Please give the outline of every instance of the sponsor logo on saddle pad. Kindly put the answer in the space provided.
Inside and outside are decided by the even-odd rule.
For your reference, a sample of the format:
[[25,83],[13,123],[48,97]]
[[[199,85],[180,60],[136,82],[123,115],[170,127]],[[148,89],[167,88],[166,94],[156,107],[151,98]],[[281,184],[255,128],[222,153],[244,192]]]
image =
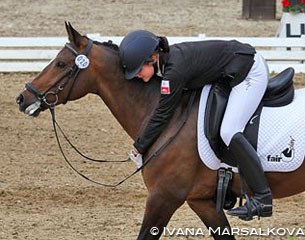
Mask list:
[[267,155],[267,161],[270,162],[290,162],[294,159],[295,153],[294,145],[295,141],[295,139],[293,139],[290,135],[290,140],[288,144],[288,147],[284,149],[281,153],[281,154],[273,156],[271,155]]

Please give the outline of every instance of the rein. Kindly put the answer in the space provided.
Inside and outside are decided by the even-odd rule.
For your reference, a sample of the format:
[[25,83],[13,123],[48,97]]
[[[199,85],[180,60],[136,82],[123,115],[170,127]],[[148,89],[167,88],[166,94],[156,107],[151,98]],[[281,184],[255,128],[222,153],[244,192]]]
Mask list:
[[64,137],[73,149],[75,150],[82,156],[89,160],[99,162],[126,162],[130,160],[130,159],[119,161],[96,160],[96,159],[89,158],[81,153],[69,140],[63,131],[58,124],[56,120],[55,113],[55,105],[50,107],[50,111],[52,116],[52,122],[57,142],[60,150],[66,162],[70,167],[70,168],[83,178],[95,184],[100,185],[106,187],[116,187],[120,185],[140,171],[153,159],[159,155],[174,139],[176,137],[187,121],[192,109],[196,95],[196,91],[193,91],[191,94],[183,120],[180,126],[178,127],[176,132],[169,138],[167,140],[155,153],[151,155],[146,159],[145,160],[141,167],[138,168],[133,172],[129,175],[118,182],[114,184],[108,184],[99,182],[92,179],[88,177],[76,169],[71,163],[66,156],[62,148],[59,138],[56,126],[57,126]]
[[[88,160],[93,162],[108,163],[121,163],[130,161],[130,159],[129,158],[125,160],[113,161],[106,160],[100,159],[95,159],[87,156],[78,149],[69,139],[65,133],[59,125],[55,118],[55,108],[50,108],[52,116],[52,123],[56,123],[55,124],[63,136],[66,141],[75,151],[76,152],[82,157]],[[56,135],[57,133],[56,129],[54,129],[56,131]]]
[[[65,47],[66,47],[74,54],[75,58],[75,62],[74,66],[67,71],[50,87],[46,91],[42,92],[38,90],[30,83],[26,83],[25,88],[31,93],[40,101],[40,106],[42,109],[45,103],[49,108],[51,113],[52,119],[52,123],[56,139],[60,150],[66,162],[71,168],[74,171],[80,176],[85,179],[95,184],[107,187],[116,187],[120,185],[140,171],[153,159],[159,155],[173,140],[178,134],[185,124],[189,116],[196,96],[196,91],[192,91],[185,113],[184,118],[181,124],[177,129],[177,130],[155,153],[150,156],[143,162],[142,166],[138,168],[132,173],[118,182],[114,184],[107,184],[99,182],[89,178],[74,167],[68,159],[65,154],[61,145],[57,129],[57,127],[68,143],[79,155],[88,160],[96,162],[121,163],[126,162],[131,160],[129,158],[125,160],[117,161],[110,161],[90,158],[85,155],[74,146],[57,122],[55,112],[55,107],[58,101],[58,95],[64,88],[72,77],[72,83],[65,99],[64,104],[67,102],[70,97],[72,90],[75,85],[78,75],[82,69],[88,68],[89,64],[89,60],[87,56],[93,44],[92,40],[88,39],[88,43],[85,51],[81,54],[76,51],[70,43],[66,43]],[[47,97],[50,95],[54,96],[54,101],[49,101]],[[55,91],[51,90],[59,85]]]

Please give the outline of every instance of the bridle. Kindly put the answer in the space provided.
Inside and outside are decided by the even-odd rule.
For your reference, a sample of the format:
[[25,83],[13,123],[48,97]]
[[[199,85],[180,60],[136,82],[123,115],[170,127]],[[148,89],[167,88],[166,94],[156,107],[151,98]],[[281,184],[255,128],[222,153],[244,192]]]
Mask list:
[[[81,70],[87,68],[90,62],[87,57],[91,49],[93,44],[92,40],[88,38],[88,42],[86,47],[83,53],[79,53],[78,51],[74,49],[71,43],[66,43],[65,47],[71,51],[75,57],[74,65],[65,72],[62,76],[58,78],[53,85],[43,92],[41,92],[36,88],[30,82],[26,83],[25,87],[29,92],[33,94],[40,103],[40,108],[43,109],[46,105],[50,110],[52,118],[52,122],[55,135],[59,148],[67,164],[79,175],[89,181],[93,183],[107,187],[115,187],[120,185],[141,170],[144,166],[144,165],[133,172],[122,180],[115,184],[107,184],[95,181],[89,178],[82,173],[73,166],[66,156],[61,145],[58,134],[57,127],[69,145],[81,156],[86,159],[94,162],[111,163],[121,163],[130,161],[130,159],[115,161],[111,161],[99,159],[94,159],[87,156],[78,149],[69,139],[56,120],[55,113],[55,107],[58,101],[58,94],[63,91],[68,82],[72,79],[72,83],[69,90],[64,102],[62,103],[65,104],[69,100],[72,90],[75,85],[78,76]],[[48,97],[50,95],[54,96],[54,101],[49,102]]]
[[[70,146],[80,155],[88,160],[96,162],[121,163],[130,161],[130,159],[115,161],[102,160],[98,159],[94,159],[89,157],[84,154],[74,146],[57,122],[55,115],[55,107],[58,101],[58,94],[63,91],[68,82],[72,79],[72,83],[69,90],[64,102],[62,103],[64,104],[69,100],[72,90],[75,85],[78,76],[81,70],[87,68],[90,62],[87,56],[92,48],[93,42],[92,40],[88,38],[88,42],[84,52],[80,54],[77,50],[74,49],[71,43],[66,43],[65,46],[67,48],[74,54],[75,58],[75,62],[73,66],[67,71],[51,86],[43,92],[41,92],[38,90],[29,82],[25,84],[26,89],[35,96],[40,103],[41,110],[46,104],[50,110],[52,116],[52,120],[55,136],[60,150],[67,164],[79,175],[85,179],[93,183],[107,187],[116,187],[120,185],[140,171],[153,159],[159,155],[173,140],[178,134],[185,124],[191,112],[192,107],[196,96],[196,91],[192,92],[187,108],[185,112],[184,118],[180,125],[172,136],[168,138],[166,142],[143,162],[142,166],[136,169],[136,170],[120,181],[114,184],[107,184],[96,181],[89,178],[75,168],[67,158],[62,148],[57,131],[57,127],[61,133]],[[54,101],[49,102],[48,97],[49,95],[54,96]]]
[[[71,51],[75,57],[74,65],[66,71],[64,73],[59,79],[46,90],[43,92],[41,92],[29,82],[25,84],[25,88],[36,97],[39,102],[40,100],[40,108],[43,109],[47,105],[50,109],[54,108],[58,101],[58,94],[62,92],[67,84],[72,78],[72,83],[63,104],[67,103],[71,95],[73,88],[75,85],[78,76],[81,70],[87,68],[89,65],[89,60],[87,57],[92,47],[93,43],[92,39],[88,39],[87,45],[83,53],[77,52],[73,47],[71,43],[65,43],[65,47]],[[48,100],[49,95],[53,97],[53,101]]]

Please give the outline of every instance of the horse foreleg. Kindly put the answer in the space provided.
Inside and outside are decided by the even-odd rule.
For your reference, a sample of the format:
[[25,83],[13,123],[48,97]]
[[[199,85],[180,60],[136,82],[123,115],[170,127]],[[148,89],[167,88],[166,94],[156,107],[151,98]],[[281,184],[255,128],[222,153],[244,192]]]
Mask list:
[[176,210],[182,205],[184,201],[180,200],[174,199],[170,196],[164,196],[164,194],[154,193],[149,195],[147,199],[145,212],[142,224],[139,235],[137,239],[140,240],[152,240],[159,239],[162,234],[164,228],[168,223],[170,219]]
[[223,232],[227,233],[230,228],[230,225],[223,211],[219,213],[216,212],[216,208],[215,204],[213,200],[195,199],[191,200],[186,201],[191,208],[199,217],[203,222],[208,229],[208,233],[212,235],[214,239],[221,240],[228,240],[235,239],[235,237],[231,235],[226,234],[222,234]]

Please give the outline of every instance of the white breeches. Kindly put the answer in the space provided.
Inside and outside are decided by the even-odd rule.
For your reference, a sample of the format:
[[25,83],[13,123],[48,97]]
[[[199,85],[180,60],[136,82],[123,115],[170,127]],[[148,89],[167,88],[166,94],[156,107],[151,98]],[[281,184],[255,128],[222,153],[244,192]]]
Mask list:
[[246,125],[257,108],[264,94],[267,87],[268,81],[268,69],[265,61],[260,54],[256,53],[254,59],[255,61],[253,65],[246,78],[239,84],[232,88],[228,101],[225,113],[223,119],[220,131],[220,135],[225,144],[229,146],[231,140],[234,135],[239,132],[243,132]]

